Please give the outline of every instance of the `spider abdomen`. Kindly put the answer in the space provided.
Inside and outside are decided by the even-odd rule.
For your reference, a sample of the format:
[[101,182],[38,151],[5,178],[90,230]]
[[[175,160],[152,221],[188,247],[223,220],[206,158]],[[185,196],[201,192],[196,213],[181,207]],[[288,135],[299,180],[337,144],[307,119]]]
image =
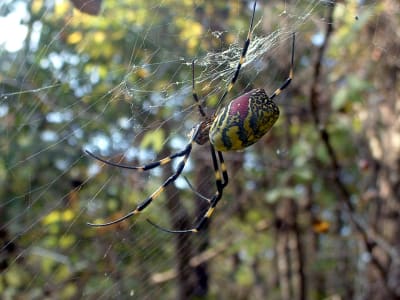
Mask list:
[[263,89],[255,89],[233,100],[217,114],[211,126],[209,134],[210,141],[218,151],[222,151],[241,150],[257,142],[261,137],[267,133],[277,120],[279,116],[279,107],[271,100]]

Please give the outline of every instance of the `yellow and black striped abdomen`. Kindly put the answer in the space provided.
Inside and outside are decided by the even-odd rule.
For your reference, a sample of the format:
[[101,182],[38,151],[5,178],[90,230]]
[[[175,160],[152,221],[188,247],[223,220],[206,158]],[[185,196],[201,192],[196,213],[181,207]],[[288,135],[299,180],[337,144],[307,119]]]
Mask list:
[[263,89],[255,89],[231,101],[228,106],[224,107],[215,118],[211,126],[209,134],[210,141],[218,151],[224,151],[241,150],[255,143],[272,127],[279,117],[279,107],[271,100]]

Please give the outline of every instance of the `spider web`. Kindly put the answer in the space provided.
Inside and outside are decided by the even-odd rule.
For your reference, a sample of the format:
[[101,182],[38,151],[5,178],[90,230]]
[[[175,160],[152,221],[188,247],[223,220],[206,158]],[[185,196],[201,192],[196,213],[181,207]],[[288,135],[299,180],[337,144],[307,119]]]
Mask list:
[[[201,119],[192,97],[191,61],[195,58],[195,76],[196,90],[210,113],[233,76],[249,25],[252,1],[246,6],[237,1],[213,1],[204,7],[196,2],[154,1],[119,1],[115,3],[103,3],[103,15],[90,17],[78,12],[66,1],[34,1],[30,4],[15,0],[3,2],[0,6],[2,22],[17,29],[13,38],[2,41],[0,113],[2,159],[0,163],[0,179],[2,190],[0,231],[2,236],[2,283],[0,290],[9,299],[17,297],[40,298],[47,295],[51,299],[81,297],[101,299],[137,297],[141,299],[174,299],[177,293],[174,281],[175,254],[185,253],[183,249],[175,248],[175,237],[158,231],[145,222],[146,216],[169,225],[168,213],[164,204],[169,194],[162,196],[146,209],[144,216],[135,218],[116,227],[98,229],[87,227],[86,222],[118,217],[132,209],[162,183],[163,170],[157,169],[147,173],[137,173],[104,166],[86,156],[82,150],[87,149],[112,160],[139,166],[170,153],[162,150],[178,151],[186,144],[188,131]],[[290,50],[292,32],[300,42],[312,35],[318,44],[319,26],[325,24],[323,13],[329,2],[298,0],[293,3],[279,1],[257,4],[253,37],[238,83],[227,98],[231,99],[254,87],[262,86],[272,93],[289,74]],[[192,198],[196,194],[181,177],[171,189],[183,198]],[[215,213],[216,224],[221,225],[229,221],[229,204],[221,203]],[[274,160],[285,159],[286,148],[277,144],[270,150],[277,155],[264,162],[268,168],[274,168]],[[256,157],[246,152],[242,171],[255,168]],[[192,156],[211,163],[207,149],[194,149]],[[213,184],[214,175],[211,168],[200,182]],[[195,172],[195,164],[189,161],[185,170],[186,177]],[[104,16],[111,18],[113,8],[118,20],[108,23]],[[282,98],[282,107],[287,108],[296,104]],[[127,49],[120,49],[107,39],[113,39]],[[223,236],[213,229],[213,237],[216,241]],[[203,29],[196,36],[196,28],[200,23]],[[239,177],[240,172],[236,169],[230,176]],[[252,184],[249,180],[244,186],[252,190]],[[191,211],[194,204],[184,203]],[[237,156],[227,154],[233,162]],[[195,239],[191,243],[200,244],[201,240]],[[222,239],[216,248],[224,246]],[[184,44],[171,44],[170,40]],[[111,55],[118,48],[118,55]],[[172,208],[178,210],[181,203]],[[308,62],[296,61],[300,65]],[[127,36],[117,38],[122,33]]]

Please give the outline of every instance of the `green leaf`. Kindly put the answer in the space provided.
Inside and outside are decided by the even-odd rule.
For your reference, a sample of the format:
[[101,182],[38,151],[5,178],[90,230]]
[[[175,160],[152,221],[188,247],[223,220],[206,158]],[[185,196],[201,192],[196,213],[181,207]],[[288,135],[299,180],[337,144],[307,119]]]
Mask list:
[[163,129],[158,129],[153,131],[146,133],[141,142],[140,147],[143,148],[150,148],[154,150],[155,152],[159,152],[162,150],[165,140],[165,134]]
[[361,102],[365,98],[365,94],[368,90],[370,88],[370,84],[366,81],[354,76],[349,76],[345,79],[347,84],[337,90],[337,91],[333,98],[332,107],[335,110],[339,110],[345,108],[345,107],[354,103]]

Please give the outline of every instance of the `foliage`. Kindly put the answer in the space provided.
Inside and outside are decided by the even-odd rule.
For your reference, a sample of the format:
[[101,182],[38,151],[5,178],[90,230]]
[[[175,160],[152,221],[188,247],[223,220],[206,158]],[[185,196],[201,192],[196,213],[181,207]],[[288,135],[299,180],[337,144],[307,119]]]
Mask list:
[[[103,1],[100,16],[87,15],[77,10],[67,1],[34,1],[29,2],[23,21],[28,31],[19,51],[0,50],[0,238],[0,292],[4,299],[130,298],[180,299],[260,299],[395,298],[399,256],[399,163],[398,102],[399,42],[394,37],[399,35],[398,4],[390,0],[369,4],[339,2],[334,9],[334,29],[329,39],[323,41],[327,23],[325,17],[331,6],[311,1],[258,3],[256,35],[262,36],[296,18],[305,18],[297,33],[294,81],[277,99],[282,116],[268,135],[244,152],[225,154],[230,183],[208,229],[194,236],[176,237],[158,231],[145,222],[146,216],[162,224],[185,225],[187,218],[191,224],[205,212],[197,193],[212,196],[215,186],[208,147],[196,147],[185,172],[196,193],[182,180],[146,209],[145,216],[113,226],[95,229],[85,225],[89,221],[109,221],[122,216],[153,192],[169,174],[170,168],[143,173],[106,167],[86,156],[82,150],[87,148],[115,161],[138,165],[169,154],[184,145],[189,130],[199,119],[191,94],[191,59],[199,59],[195,69],[196,89],[199,95],[208,97],[208,112],[212,111],[228,79],[225,75],[235,67],[228,64],[205,66],[221,74],[218,81],[208,82],[203,59],[208,53],[221,52],[244,40],[250,16],[249,1],[166,1],[142,0]],[[268,53],[246,65],[230,98],[254,87],[264,87],[270,95],[287,74],[290,61],[286,37],[292,36],[288,32]],[[0,5],[2,15],[7,16],[25,4],[16,0]],[[322,70],[318,77],[313,77],[318,60],[317,54],[323,45],[327,46],[320,61]],[[313,18],[306,19],[305,12],[314,4]],[[315,108],[311,91],[314,82],[317,87]]]

